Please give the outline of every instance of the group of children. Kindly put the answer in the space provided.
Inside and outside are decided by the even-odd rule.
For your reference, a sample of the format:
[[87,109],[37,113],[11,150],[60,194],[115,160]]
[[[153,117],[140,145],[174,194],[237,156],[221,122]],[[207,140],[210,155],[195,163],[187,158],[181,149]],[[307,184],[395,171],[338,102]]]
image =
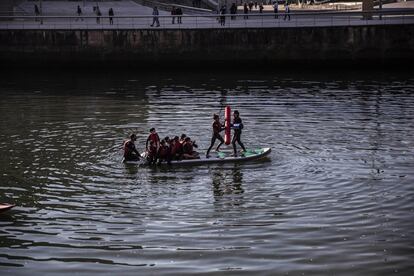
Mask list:
[[[153,164],[165,162],[169,164],[172,160],[193,159],[201,158],[199,154],[194,148],[198,148],[196,142],[191,140],[186,134],[182,134],[181,137],[176,136],[170,139],[168,136],[161,140],[155,128],[151,128],[146,143],[146,152],[143,157],[138,151],[135,146],[135,142],[137,138],[136,134],[131,134],[130,139],[124,142],[123,146],[124,152],[124,160],[129,161],[137,161],[143,158],[145,158],[149,164]],[[245,152],[246,150],[241,140],[241,134],[243,127],[242,121],[237,110],[233,111],[233,122],[231,125],[234,131],[232,142],[234,152],[234,156],[237,156],[236,143],[237,142]],[[220,141],[219,145],[215,148],[218,152],[220,147],[224,142],[224,140],[220,133],[226,127],[220,121],[219,115],[214,114],[212,127],[213,131],[210,146],[207,151],[206,158],[210,158],[209,154],[217,139]]]
[[191,159],[195,159],[199,158],[199,153],[193,149],[198,147],[195,141],[192,141],[186,134],[182,134],[181,137],[176,136],[170,139],[168,136],[161,140],[155,128],[151,128],[146,143],[146,151],[143,157],[141,156],[135,147],[134,143],[137,138],[135,134],[131,135],[129,140],[124,143],[124,158],[128,161],[136,161],[145,158],[149,164],[159,164],[163,162],[169,163],[173,160]]
[[147,161],[151,164],[165,162],[169,163],[173,160],[190,159],[195,159],[199,158],[199,154],[193,149],[198,147],[196,143],[189,138],[186,134],[182,134],[181,137],[176,136],[170,139],[168,136],[161,140],[160,139],[155,129],[156,128],[150,128],[150,133],[147,139],[146,144],[146,155]]

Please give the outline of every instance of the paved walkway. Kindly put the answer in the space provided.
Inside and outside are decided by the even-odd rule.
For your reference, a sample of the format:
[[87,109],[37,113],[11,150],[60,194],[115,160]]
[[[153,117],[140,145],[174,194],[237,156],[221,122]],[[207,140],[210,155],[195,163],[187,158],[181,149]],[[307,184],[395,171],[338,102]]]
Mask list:
[[[124,0],[120,1],[111,1],[99,2],[85,1],[85,7],[82,1],[42,1],[43,16],[76,16],[76,14],[78,4],[81,8],[84,16],[95,16],[93,8],[97,3],[101,11],[102,15],[108,15],[109,8],[113,8],[115,15],[152,15],[152,8],[145,6],[140,5],[133,1],[129,0]],[[26,14],[30,15],[34,15],[34,5],[39,3],[38,2],[30,1],[26,0],[19,5],[19,10],[23,10]],[[168,12],[160,10],[160,15],[165,15],[169,14]]]
[[[119,29],[149,29],[152,22],[152,9],[135,3],[135,2],[129,0],[108,2],[98,2],[103,15],[99,25],[96,21],[96,17],[93,11],[94,2],[87,2],[84,7],[81,2],[57,2],[43,1],[43,10],[45,16],[57,16],[45,18],[41,21],[34,18],[20,18],[10,21],[0,21],[0,29]],[[377,16],[370,20],[363,20],[361,15],[357,15],[345,12],[339,15],[328,14],[312,15],[295,15],[293,10],[291,16],[291,20],[284,20],[284,13],[281,11],[277,19],[270,13],[249,15],[248,19],[244,19],[241,13],[234,21],[227,17],[224,25],[220,24],[217,17],[213,15],[209,16],[203,15],[184,15],[182,20],[183,24],[171,24],[172,19],[168,12],[160,11],[160,29],[176,29],[231,28],[264,28],[287,27],[332,26],[365,25],[402,24],[414,24],[414,15],[383,16],[381,21]],[[70,18],[62,16],[75,16],[77,4],[81,6],[85,18],[80,19],[75,17]],[[112,7],[115,12],[114,24],[110,25],[107,17],[107,10]],[[29,12],[32,9],[35,2],[31,1],[26,1],[21,4],[21,8]],[[398,3],[392,7],[400,8],[405,6]],[[410,2],[403,2],[412,5],[414,1]]]

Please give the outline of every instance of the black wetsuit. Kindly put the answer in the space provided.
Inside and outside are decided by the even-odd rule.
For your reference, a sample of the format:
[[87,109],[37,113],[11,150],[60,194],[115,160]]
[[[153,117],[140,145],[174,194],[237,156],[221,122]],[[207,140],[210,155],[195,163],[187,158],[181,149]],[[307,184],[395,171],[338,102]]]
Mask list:
[[126,161],[136,161],[140,159],[140,155],[135,146],[134,142],[130,140],[129,140],[125,142],[124,147],[124,157]]
[[222,125],[221,126],[220,122],[214,121],[212,127],[213,125],[213,130],[210,147],[208,148],[206,156],[207,155],[208,155],[212,147],[213,147],[216,140],[217,138],[220,142],[221,143],[217,146],[216,150],[218,150],[220,146],[224,143],[224,138],[223,140],[222,136],[218,133],[223,130]]
[[236,140],[241,147],[245,152],[246,150],[242,142],[241,143],[241,138],[242,130],[243,126],[242,121],[240,117],[238,117],[233,120],[234,135],[233,136],[232,143],[234,151],[234,154],[237,155],[236,144]]

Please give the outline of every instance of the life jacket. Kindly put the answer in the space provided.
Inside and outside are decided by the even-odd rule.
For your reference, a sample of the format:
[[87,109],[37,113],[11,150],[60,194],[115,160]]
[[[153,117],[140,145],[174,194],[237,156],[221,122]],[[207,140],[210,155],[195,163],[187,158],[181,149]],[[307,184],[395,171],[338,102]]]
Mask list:
[[193,147],[192,142],[185,142],[183,145],[183,153],[190,154],[193,152]]
[[169,151],[170,151],[168,146],[164,145],[165,146],[161,146],[159,150],[159,154],[158,152],[159,157],[163,158],[168,156],[169,155]]
[[158,134],[156,133],[151,133],[148,137],[148,139],[146,140],[152,141],[157,144],[157,142],[158,144],[160,140]]
[[181,154],[183,150],[183,146],[182,143],[178,142],[176,142],[172,149],[171,153],[174,155],[178,154],[179,155]]
[[155,145],[151,145],[149,146],[148,155],[151,157],[155,157],[157,154],[157,147]]

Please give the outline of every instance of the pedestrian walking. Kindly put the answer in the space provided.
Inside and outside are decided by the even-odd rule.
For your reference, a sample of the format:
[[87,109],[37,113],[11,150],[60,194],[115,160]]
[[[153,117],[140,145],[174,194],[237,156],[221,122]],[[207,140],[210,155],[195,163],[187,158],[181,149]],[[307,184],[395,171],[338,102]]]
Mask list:
[[220,22],[221,26],[224,26],[225,24],[225,18],[226,20],[225,16],[227,12],[226,10],[226,6],[224,4],[220,10]]
[[159,12],[157,6],[154,6],[152,14],[153,16],[153,21],[151,25],[149,26],[153,27],[154,25],[155,23],[157,28],[158,27],[160,26],[159,20],[158,16],[159,18]]
[[263,8],[264,10],[263,3],[260,3],[259,6],[259,13],[263,13]]
[[78,21],[79,19],[80,18],[83,22],[83,18],[81,17],[82,15],[82,11],[79,5],[77,7],[77,12],[76,12],[78,16],[79,17],[75,20]]
[[172,20],[172,24],[175,24],[175,20],[176,10],[175,6],[172,6],[171,12]]
[[35,21],[38,21],[38,18],[36,18],[40,15],[40,11],[39,8],[35,3],[34,8],[34,12],[36,19],[35,17]]
[[273,7],[274,11],[274,15],[275,19],[278,19],[278,3],[279,2],[275,1]]
[[237,12],[237,7],[235,3],[234,2],[230,8],[230,13],[232,14],[231,19],[231,20],[235,20],[236,18],[236,16],[232,16],[238,13]]
[[254,3],[251,1],[250,1],[249,6],[249,12],[252,12],[252,7],[253,9]]
[[247,15],[249,11],[247,3],[245,1],[244,6],[244,19],[248,19],[248,15]]
[[285,21],[287,17],[290,22],[290,9],[289,4],[286,0],[285,7],[285,12],[284,19]]
[[97,18],[96,16],[96,23],[99,24],[100,24],[100,18],[102,15],[101,11],[100,10],[99,6],[97,6],[95,10]]
[[182,18],[183,12],[181,8],[179,6],[176,10],[177,18],[177,22],[178,24],[182,24]]
[[109,21],[110,25],[113,25],[113,22],[114,12],[112,8],[110,8],[108,12],[109,17]]

